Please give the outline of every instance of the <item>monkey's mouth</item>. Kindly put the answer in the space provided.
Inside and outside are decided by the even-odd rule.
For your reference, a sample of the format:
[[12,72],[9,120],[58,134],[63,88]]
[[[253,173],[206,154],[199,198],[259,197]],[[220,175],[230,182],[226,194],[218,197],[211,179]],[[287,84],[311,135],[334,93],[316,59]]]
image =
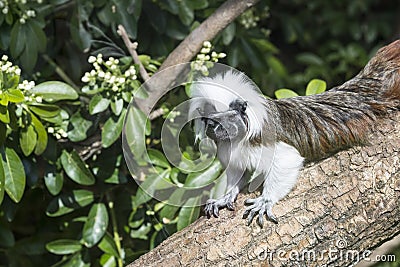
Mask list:
[[231,140],[231,141],[243,138],[248,130],[248,119],[246,114],[242,114],[235,110],[227,110],[229,111],[210,114],[206,117],[202,118],[205,124],[205,131],[208,137],[216,141],[226,141]]

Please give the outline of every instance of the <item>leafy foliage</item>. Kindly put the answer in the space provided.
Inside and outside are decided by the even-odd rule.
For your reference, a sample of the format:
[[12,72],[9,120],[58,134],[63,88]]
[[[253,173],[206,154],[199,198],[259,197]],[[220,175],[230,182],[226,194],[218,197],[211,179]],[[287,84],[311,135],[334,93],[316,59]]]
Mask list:
[[[161,151],[159,131],[164,119],[174,119],[173,111],[169,111],[174,104],[186,97],[183,91],[171,93],[159,103],[166,115],[150,123],[139,109],[127,107],[134,97],[141,98],[137,91],[143,81],[138,74],[138,66],[128,57],[116,30],[118,24],[122,24],[132,38],[138,41],[139,58],[147,71],[153,75],[170,51],[221,4],[223,0],[191,0],[145,1],[141,0],[83,1],[56,0],[18,1],[0,0],[0,48],[2,55],[0,66],[0,265],[17,266],[122,266],[154,247],[169,235],[193,222],[200,215],[199,198],[189,198],[183,208],[156,202],[145,190],[168,189],[171,184],[196,188],[209,185],[221,174],[221,165],[215,161],[207,171],[189,174],[170,164]],[[207,72],[207,61],[221,61],[242,70],[259,84],[265,94],[279,98],[320,93],[354,75],[367,61],[370,55],[393,35],[397,18],[397,1],[324,1],[320,0],[272,1],[267,0],[247,11],[220,33],[211,43],[207,42],[197,57],[193,69]],[[146,152],[159,175],[145,177],[140,189],[132,179],[122,155],[121,142],[122,125],[126,117],[131,139],[126,140],[137,158]],[[200,157],[193,145],[193,138],[188,135],[181,140],[183,156],[180,162],[181,169],[195,169],[188,159]],[[183,199],[183,191],[176,190],[169,198],[177,200]],[[213,189],[215,195],[226,180]],[[149,150],[145,152],[139,143],[145,143]],[[10,61],[19,64],[23,70],[13,65]],[[213,49],[226,53],[217,53]]]

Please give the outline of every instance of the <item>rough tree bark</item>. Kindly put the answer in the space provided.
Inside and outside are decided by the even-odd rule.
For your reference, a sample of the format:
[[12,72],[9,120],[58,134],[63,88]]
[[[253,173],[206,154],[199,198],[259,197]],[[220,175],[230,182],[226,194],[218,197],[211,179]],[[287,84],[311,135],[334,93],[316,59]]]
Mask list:
[[[250,196],[241,194],[238,198],[235,211],[221,210],[219,219],[202,217],[183,230],[171,236],[156,248],[129,265],[134,266],[325,266],[347,266],[369,255],[368,250],[371,250],[400,233],[400,112],[393,113],[377,121],[376,129],[370,134],[370,144],[363,147],[355,147],[338,153],[327,159],[305,167],[294,190],[273,208],[279,220],[278,224],[267,222],[262,230],[255,222],[249,227],[242,218],[244,210],[243,201]],[[383,64],[368,64],[369,71],[381,78],[382,86],[390,86],[395,88],[392,93],[400,94],[400,41],[396,41],[384,48],[371,60]],[[346,83],[356,83],[355,78]],[[387,75],[390,68],[392,73]]]

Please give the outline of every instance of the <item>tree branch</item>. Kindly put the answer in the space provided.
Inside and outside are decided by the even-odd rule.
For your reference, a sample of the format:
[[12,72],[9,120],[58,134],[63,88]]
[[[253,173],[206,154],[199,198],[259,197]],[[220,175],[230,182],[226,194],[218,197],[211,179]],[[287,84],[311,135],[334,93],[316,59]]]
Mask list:
[[118,25],[118,31],[117,29],[118,34],[122,37],[123,41],[129,52],[135,64],[139,65],[139,72],[144,81],[147,81],[150,77],[148,74],[139,58],[139,57],[136,51],[138,44],[137,42],[132,43],[130,40],[128,35],[125,29],[122,25]]
[[229,25],[230,23],[247,9],[255,5],[260,0],[228,0],[223,4],[210,16],[200,25],[189,34],[169,55],[160,68],[160,70],[182,63],[189,62],[200,50],[204,41],[210,41],[221,31]]
[[[200,51],[204,41],[208,41],[212,39],[235,19],[247,9],[255,5],[260,0],[228,0],[223,4],[210,16],[188,35],[169,55],[160,67],[159,72],[169,67],[188,62]],[[152,108],[153,103],[157,101],[161,96],[165,94],[167,89],[176,79],[176,78],[180,73],[180,69],[176,68],[173,76],[171,71],[161,79],[157,79],[163,83],[147,84],[148,91],[151,91],[148,98],[136,101],[137,106],[146,114],[148,114]]]
[[[370,255],[369,251],[400,233],[400,112],[396,111],[377,121],[376,129],[370,136],[370,145],[362,147],[356,147],[340,152],[329,158],[304,168],[295,189],[274,207],[274,212],[279,221],[278,225],[268,222],[262,229],[255,223],[248,227],[242,217],[244,210],[243,201],[250,196],[241,194],[238,198],[235,211],[221,210],[219,219],[202,217],[183,230],[173,235],[157,247],[128,266],[202,266],[322,266],[327,264],[331,266],[346,266]],[[362,72],[380,78],[383,82],[377,86],[390,86],[393,95],[400,91],[400,40],[380,50]],[[356,87],[361,77],[359,76],[347,81],[343,86]]]

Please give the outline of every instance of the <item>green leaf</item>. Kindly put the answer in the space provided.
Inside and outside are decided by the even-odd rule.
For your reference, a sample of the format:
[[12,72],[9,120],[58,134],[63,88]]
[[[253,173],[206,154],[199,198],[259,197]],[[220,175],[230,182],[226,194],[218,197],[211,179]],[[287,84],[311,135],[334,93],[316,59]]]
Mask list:
[[28,43],[26,39],[27,38],[27,34],[26,27],[22,27],[20,22],[18,20],[13,26],[11,32],[10,47],[10,51],[13,58],[18,58],[24,49],[26,44]]
[[285,67],[282,63],[277,57],[273,56],[270,56],[266,57],[267,62],[269,66],[270,66],[273,71],[281,77],[283,77],[287,76],[287,72]]
[[91,115],[102,112],[106,110],[110,104],[110,100],[102,97],[100,94],[97,94],[90,100],[89,105],[89,112]]
[[133,198],[132,203],[134,207],[138,207],[143,204],[147,202],[152,199],[152,196],[145,191],[140,187],[139,187],[137,191],[135,196]]
[[61,110],[58,106],[50,104],[42,104],[36,103],[34,104],[30,104],[29,109],[35,113],[37,115],[44,118],[51,118],[59,115],[61,111]]
[[[13,247],[15,244],[15,238],[12,231],[6,226],[4,225],[0,225],[0,247],[4,247],[9,248]],[[0,161],[1,163],[1,159]]]
[[55,195],[59,194],[62,188],[63,184],[63,177],[62,173],[48,172],[47,172],[44,177],[45,184],[50,193],[54,196]]
[[61,255],[65,255],[74,253],[79,251],[83,248],[79,241],[70,239],[60,239],[48,243],[47,245],[46,243],[46,249],[50,252],[54,254]]
[[69,178],[79,184],[84,185],[92,185],[95,183],[95,179],[93,175],[82,160],[75,150],[70,153],[69,153],[65,150],[63,150],[61,157],[61,163],[65,171]]
[[324,65],[324,61],[318,56],[312,53],[305,52],[307,53],[302,53],[296,56],[296,60],[303,64],[308,65],[313,65],[322,66]]
[[69,85],[65,83],[57,81],[48,81],[40,84],[32,88],[30,91],[37,96],[41,96],[46,101],[51,103],[56,102],[62,100],[74,100],[78,98],[79,96],[77,92]]
[[7,137],[7,128],[5,124],[1,122],[0,123],[0,146],[1,148],[4,144]]
[[74,113],[70,119],[70,122],[73,127],[73,129],[69,131],[68,132],[68,138],[73,142],[78,142],[86,139],[87,137],[87,132],[93,124],[93,122],[88,120],[87,120],[81,116],[80,112],[79,111],[75,113]]
[[124,149],[129,149],[136,157],[140,158],[143,153],[144,153],[145,149],[145,137],[146,131],[145,126],[147,122],[146,115],[140,110],[133,106],[131,106],[127,114],[124,129],[124,136],[126,144],[129,147],[124,147]]
[[57,263],[57,266],[68,267],[88,267],[92,266],[90,264],[88,255],[82,251],[80,252],[82,253],[74,254],[72,258],[71,258],[66,262],[62,262],[62,264],[58,265]]
[[25,156],[29,156],[33,151],[35,148],[37,141],[37,133],[36,133],[34,128],[33,125],[30,125],[20,131],[20,143],[21,149],[23,153]]
[[98,246],[102,251],[109,254],[114,256],[118,258],[120,257],[115,243],[113,239],[109,233],[106,233],[101,241]]
[[25,173],[23,165],[18,155],[14,150],[10,148],[5,149],[6,160],[4,166],[3,164],[4,169],[5,179],[5,189],[7,193],[12,200],[17,203],[21,200],[24,192],[26,181]]
[[116,267],[117,265],[116,257],[113,256],[109,254],[105,253],[100,258],[99,262],[102,267]]
[[178,12],[179,17],[183,24],[187,26],[191,24],[193,22],[194,18],[194,13],[192,9],[187,5],[185,1],[179,1],[179,14]]
[[232,41],[234,39],[236,32],[236,26],[235,22],[231,22],[222,32],[222,36],[223,44],[225,45],[229,45]]
[[193,198],[189,198],[181,209],[179,213],[179,219],[177,223],[177,230],[179,231],[189,225],[197,219],[200,213],[200,209],[199,202],[200,204],[200,199],[199,197],[195,197]]
[[110,146],[120,137],[122,130],[126,112],[126,108],[121,114],[116,122],[115,122],[113,117],[110,117],[106,122],[102,130],[102,145],[105,149],[106,148]]
[[111,107],[112,112],[117,116],[119,116],[121,113],[123,109],[124,104],[124,100],[121,98],[117,99],[114,99],[114,101],[112,101],[110,105]]
[[326,86],[327,86],[325,81],[318,79],[312,79],[308,84],[306,90],[306,95],[313,95],[318,94],[326,91]]
[[6,93],[8,97],[8,101],[11,102],[15,103],[19,103],[25,100],[23,93],[18,89],[10,89],[5,92]]
[[196,10],[203,9],[207,8],[209,4],[208,5],[208,0],[188,0],[190,1],[185,1],[186,3],[191,9]]
[[93,205],[90,210],[86,223],[84,225],[82,235],[82,240],[85,246],[90,248],[99,242],[106,232],[108,224],[108,220],[109,220],[107,211],[106,207],[103,203],[99,203]]
[[295,92],[289,89],[279,89],[275,91],[275,95],[277,99],[289,98],[294,97],[299,95]]
[[145,224],[143,224],[139,229],[135,229],[131,230],[130,234],[131,238],[141,239],[143,240],[147,240],[148,238],[148,233],[151,231],[152,225],[149,223]]
[[40,24],[37,20],[31,19],[27,25],[30,29],[32,38],[30,42],[34,42],[37,47],[37,50],[40,52],[44,52],[46,48],[47,38],[42,28],[45,26],[43,25],[42,27]]
[[197,188],[206,186],[212,183],[217,178],[218,178],[220,173],[222,169],[222,167],[219,161],[215,161],[207,170],[201,172],[191,173],[187,176],[185,183],[185,188]]
[[[5,82],[4,86],[2,87],[7,89],[7,91],[12,91],[14,90],[19,91],[21,94],[18,93],[12,92],[11,93],[11,98],[15,97],[19,99],[21,99],[21,95],[22,94],[21,91],[18,89],[16,89],[18,85],[20,80],[20,76],[16,75],[9,77],[8,78]],[[0,80],[2,80],[2,76],[0,76]],[[22,98],[22,102],[24,99],[23,95],[22,95],[23,99]],[[21,102],[20,100],[19,102]]]
[[151,164],[165,168],[170,168],[170,166],[167,159],[166,158],[161,152],[155,149],[148,149],[148,154],[150,161]]
[[0,206],[4,198],[5,184],[5,174],[4,170],[3,161],[1,155],[0,153]]
[[57,217],[62,215],[67,214],[75,210],[86,206],[93,202],[94,198],[93,192],[86,190],[73,190],[73,191],[61,195],[51,200],[47,208],[46,213],[49,217]]
[[10,123],[10,116],[8,110],[6,106],[0,105],[0,121],[6,124]]
[[42,154],[46,149],[48,141],[48,137],[47,132],[43,125],[40,121],[34,114],[30,112],[31,117],[32,121],[32,125],[33,125],[37,134],[37,141],[35,149],[35,154],[38,155]]

